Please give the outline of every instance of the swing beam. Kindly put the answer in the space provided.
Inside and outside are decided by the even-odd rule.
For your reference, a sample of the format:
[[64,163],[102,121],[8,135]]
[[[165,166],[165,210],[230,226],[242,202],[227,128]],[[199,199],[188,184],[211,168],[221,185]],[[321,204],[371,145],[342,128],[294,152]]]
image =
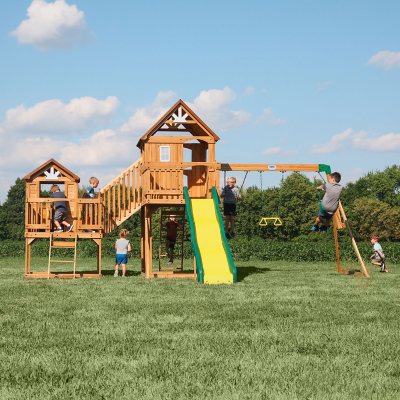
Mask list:
[[247,164],[225,163],[221,163],[219,169],[222,171],[258,171],[262,172],[267,171],[274,171],[285,172],[289,171],[296,172],[324,172],[327,174],[331,174],[331,169],[329,165],[323,164]]

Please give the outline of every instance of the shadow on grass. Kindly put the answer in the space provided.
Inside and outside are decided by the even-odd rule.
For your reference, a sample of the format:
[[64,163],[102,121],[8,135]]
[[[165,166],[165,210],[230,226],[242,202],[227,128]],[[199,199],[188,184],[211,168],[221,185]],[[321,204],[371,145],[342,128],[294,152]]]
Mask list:
[[271,271],[269,268],[260,268],[253,266],[240,267],[236,266],[237,271],[237,275],[238,281],[239,282],[246,278],[247,276],[255,274],[260,274],[265,273]]
[[[126,276],[129,277],[137,276],[141,275],[141,272],[139,271],[133,271],[128,269],[126,272]],[[111,270],[102,270],[102,276],[112,276],[114,275],[114,271],[113,269]],[[119,276],[121,276],[121,270],[119,270]]]

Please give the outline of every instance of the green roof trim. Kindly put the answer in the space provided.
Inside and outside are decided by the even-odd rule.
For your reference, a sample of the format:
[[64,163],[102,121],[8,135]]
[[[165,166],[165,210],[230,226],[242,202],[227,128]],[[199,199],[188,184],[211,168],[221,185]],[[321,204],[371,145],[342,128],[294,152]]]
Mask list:
[[319,172],[325,172],[327,174],[331,174],[331,169],[330,165],[323,164],[319,164]]

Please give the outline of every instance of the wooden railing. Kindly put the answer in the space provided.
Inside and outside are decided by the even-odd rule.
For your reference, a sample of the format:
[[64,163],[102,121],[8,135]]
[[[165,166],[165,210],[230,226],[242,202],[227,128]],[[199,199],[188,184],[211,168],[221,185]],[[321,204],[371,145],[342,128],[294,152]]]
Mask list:
[[104,232],[109,233],[141,208],[142,202],[142,181],[140,172],[141,160],[138,160],[104,187],[100,192],[100,196],[103,209],[103,216]]
[[77,208],[78,212],[77,225],[77,230],[81,231],[95,231],[103,229],[103,208],[101,204],[100,198],[93,199],[89,198],[77,199]]
[[43,230],[50,230],[51,228],[52,215],[51,204],[45,201],[41,201],[41,199],[36,199],[40,201],[29,201],[26,203],[25,222],[25,226],[26,230],[32,231]]
[[[101,204],[100,199],[71,199],[65,198],[68,206],[67,218],[67,222],[75,224],[73,231],[95,230],[100,232],[103,228],[103,210]],[[65,200],[58,198],[31,198],[26,203],[25,225],[28,232],[51,231],[54,227],[52,226],[53,214],[52,203]]]

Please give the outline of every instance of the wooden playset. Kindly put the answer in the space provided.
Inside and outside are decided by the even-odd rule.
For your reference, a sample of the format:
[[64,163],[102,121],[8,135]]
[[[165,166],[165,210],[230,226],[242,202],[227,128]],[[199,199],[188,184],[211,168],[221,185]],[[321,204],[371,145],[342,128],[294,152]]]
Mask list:
[[[78,188],[80,178],[52,158],[26,176],[26,202],[25,233],[26,241],[25,278],[80,277],[101,277],[101,250],[102,238],[115,229],[135,213],[141,212],[141,259],[142,273],[146,278],[157,277],[197,277],[198,281],[212,283],[230,283],[236,281],[236,271],[224,233],[218,202],[220,173],[228,171],[264,171],[331,172],[329,166],[322,164],[234,164],[217,162],[215,156],[216,143],[220,138],[180,99],[139,139],[140,158],[122,173],[102,188],[97,198],[80,198]],[[153,271],[153,239],[152,226],[154,214],[161,209],[163,217],[172,214],[187,215],[195,257],[193,271],[189,273],[183,271],[182,263],[178,263],[178,268],[162,269],[160,261],[157,269]],[[52,204],[55,200],[44,194],[50,184],[59,184],[69,203],[69,220],[75,224],[71,232],[53,232],[52,213]],[[76,265],[77,242],[85,239],[94,241],[97,246],[97,270],[90,272],[78,271]],[[340,263],[338,230],[347,227],[364,275],[369,276],[358,250],[342,206],[335,215],[333,226],[338,271],[343,272]],[[49,242],[49,256],[47,270],[33,271],[31,267],[31,245],[37,238],[46,238]],[[73,248],[72,260],[56,260],[54,256],[57,249]],[[73,265],[69,270],[61,272],[52,269],[53,263],[69,261]],[[182,248],[177,243],[177,250],[182,254]],[[163,252],[159,249],[159,258],[163,257]]]

